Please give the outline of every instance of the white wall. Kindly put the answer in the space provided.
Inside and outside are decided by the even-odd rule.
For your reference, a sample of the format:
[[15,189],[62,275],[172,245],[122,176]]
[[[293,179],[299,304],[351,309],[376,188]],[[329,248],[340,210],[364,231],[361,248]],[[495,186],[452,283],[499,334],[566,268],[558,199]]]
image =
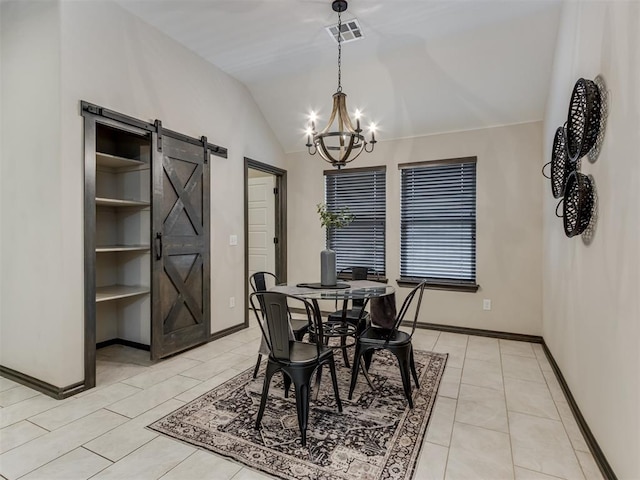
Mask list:
[[640,478],[640,328],[640,2],[568,2],[564,7],[544,129],[544,152],[550,152],[555,129],[565,121],[572,88],[578,77],[593,79],[599,74],[604,75],[610,94],[609,115],[601,155],[594,164],[583,158],[582,172],[594,176],[598,198],[598,219],[592,243],[587,246],[580,237],[566,238],[561,222],[554,214],[555,202],[551,195],[548,183],[543,182],[544,216],[543,335],[566,380],[590,428],[617,476],[622,479]]
[[[77,374],[67,382],[57,363],[71,364],[83,361],[77,353],[77,334],[71,334],[61,320],[75,316],[74,310],[66,301],[61,279],[65,270],[62,219],[65,211],[60,152],[60,56],[59,9],[57,4],[41,2],[8,2],[0,5],[2,48],[2,176],[0,180],[2,239],[1,261],[0,364],[55,384],[67,384],[80,379]],[[82,285],[80,285],[78,303],[82,302]]]
[[[39,3],[23,2],[1,8],[14,16],[3,15],[2,43],[4,63],[6,50],[28,65],[32,58],[42,75],[32,75],[25,66],[17,71],[13,83],[5,85],[8,69],[3,68],[3,91],[16,105],[3,112],[3,135],[17,139],[3,147],[3,188],[2,347],[1,364],[61,387],[83,380],[83,341],[83,130],[79,104],[82,99],[143,120],[161,119],[165,127],[194,137],[207,136],[209,141],[228,148],[230,158],[211,157],[211,263],[211,308],[213,332],[244,322],[242,308],[228,309],[230,295],[241,299],[244,291],[243,198],[244,156],[281,167],[283,152],[245,87],[205,61],[111,2],[73,2]],[[55,105],[49,116],[34,125],[31,121],[38,111],[33,95]],[[8,35],[14,30],[30,42],[40,41],[29,50]],[[29,16],[30,22],[5,31],[5,23],[13,26],[16,15]],[[13,114],[19,111],[29,114],[30,123],[14,121]],[[229,234],[238,234],[238,246],[228,246]],[[44,59],[52,72],[42,72]],[[38,25],[34,19],[42,17],[46,25]],[[5,203],[11,198],[11,211]]]
[[[355,167],[387,164],[387,209],[386,262],[387,276],[394,287],[399,276],[400,226],[400,177],[397,165],[402,163],[472,156],[477,156],[477,280],[481,289],[475,293],[426,290],[419,321],[441,324],[537,335],[541,335],[541,214],[540,167],[542,130],[540,122],[398,140],[378,142],[372,154],[363,154],[351,164]],[[288,225],[289,281],[319,281],[319,253],[324,247],[324,233],[320,226],[315,205],[323,200],[324,190],[323,170],[332,168],[317,155],[312,157],[305,152],[287,155],[288,181]],[[485,297],[492,300],[492,311],[482,311],[482,301]],[[409,290],[402,288],[400,298]]]

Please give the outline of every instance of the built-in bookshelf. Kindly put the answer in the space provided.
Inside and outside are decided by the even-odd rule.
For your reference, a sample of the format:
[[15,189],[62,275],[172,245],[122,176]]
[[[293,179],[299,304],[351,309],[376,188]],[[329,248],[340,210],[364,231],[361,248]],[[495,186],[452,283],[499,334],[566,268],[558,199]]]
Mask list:
[[141,135],[98,123],[96,129],[95,182],[95,212],[96,216],[95,239],[95,263],[96,339],[98,343],[118,339],[145,345],[150,345],[151,292],[150,261],[151,215],[150,176],[151,170],[150,135]]

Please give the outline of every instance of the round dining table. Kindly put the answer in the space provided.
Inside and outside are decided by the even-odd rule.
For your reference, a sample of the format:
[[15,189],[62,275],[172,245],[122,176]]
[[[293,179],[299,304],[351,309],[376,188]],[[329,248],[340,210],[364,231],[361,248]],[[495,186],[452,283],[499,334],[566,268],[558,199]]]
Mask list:
[[[395,288],[384,283],[367,280],[346,280],[337,282],[335,286],[324,286],[318,283],[279,284],[269,289],[269,291],[284,293],[297,296],[311,301],[318,321],[322,322],[321,341],[327,344],[332,337],[340,339],[340,344],[332,347],[341,349],[345,367],[350,368],[349,360],[346,349],[355,345],[356,337],[360,332],[359,325],[354,325],[346,321],[347,304],[349,300],[357,299],[364,300],[363,312],[369,300],[376,299],[389,298],[393,304],[393,310],[395,314]],[[343,300],[341,320],[329,320],[323,321],[319,303],[320,300]],[[317,373],[315,395],[318,395],[322,373],[321,368]],[[373,385],[365,367],[361,364],[363,375],[372,389]],[[346,341],[350,336],[355,341],[350,344]],[[361,315],[359,324],[363,321]]]
[[[322,324],[322,330],[321,334],[323,342],[328,343],[330,338],[340,338],[340,344],[332,347],[342,349],[345,366],[350,368],[347,352],[347,348],[354,346],[355,342],[347,343],[346,338],[351,337],[355,339],[360,331],[357,326],[346,321],[347,304],[349,300],[358,299],[364,300],[363,312],[369,300],[389,296],[395,293],[394,287],[384,283],[367,280],[353,280],[351,281],[338,281],[336,286],[323,286],[317,283],[306,283],[282,284],[272,287],[270,291],[283,293],[300,297],[311,301],[317,317]],[[319,302],[321,300],[343,301],[343,315],[341,320],[337,321],[328,320],[323,322]],[[370,380],[366,371],[364,371],[365,377],[371,386]],[[319,375],[317,380],[319,384]]]

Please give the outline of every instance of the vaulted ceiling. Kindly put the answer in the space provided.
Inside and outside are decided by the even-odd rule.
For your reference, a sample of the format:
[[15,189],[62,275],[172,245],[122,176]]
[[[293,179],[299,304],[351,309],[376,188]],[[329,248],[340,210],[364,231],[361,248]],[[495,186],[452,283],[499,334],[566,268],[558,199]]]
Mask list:
[[[355,17],[360,21],[364,39],[342,45],[342,84],[350,111],[360,108],[366,120],[378,124],[378,140],[400,138],[539,120],[543,118],[554,55],[561,4],[561,0],[350,0],[342,21]],[[337,88],[337,45],[324,29],[338,20],[328,0],[118,0],[119,4],[246,85],[287,153],[304,149],[306,117],[311,109],[319,113],[319,125],[327,120],[331,107],[331,96]]]

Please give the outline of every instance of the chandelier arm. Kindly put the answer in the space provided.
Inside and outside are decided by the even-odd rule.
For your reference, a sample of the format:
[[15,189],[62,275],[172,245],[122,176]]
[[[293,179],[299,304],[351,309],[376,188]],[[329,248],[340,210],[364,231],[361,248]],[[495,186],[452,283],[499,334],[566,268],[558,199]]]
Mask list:
[[338,114],[347,130],[352,133],[356,133],[353,127],[349,116],[347,111],[346,104],[346,94],[342,94],[342,95],[338,102],[338,106],[339,110]]
[[[345,152],[344,147],[328,145],[325,141],[326,138],[339,136],[343,138],[343,133],[339,132],[331,132],[327,134],[314,137],[314,142],[321,157],[326,161],[334,165],[343,165],[351,161],[359,156],[363,149],[365,144],[363,137],[358,134],[351,134],[350,139],[349,146]],[[349,159],[349,155],[354,151],[358,153],[352,159]],[[337,158],[331,153],[340,151],[340,154]],[[360,140],[360,142],[356,144],[356,140]]]
[[353,161],[358,158],[364,149],[363,147],[358,149],[356,154],[351,158],[348,159],[344,161],[345,164]]
[[[343,162],[347,163],[353,149],[355,136],[352,134],[351,136],[350,134],[350,139],[349,144],[346,150],[341,149],[340,161]],[[341,137],[344,141],[344,136]]]
[[332,111],[330,117],[326,126],[323,130],[318,133],[323,134],[329,133],[329,130],[335,119],[339,111],[339,99],[340,95],[345,95],[341,93],[337,92],[333,96],[333,106]]
[[319,137],[316,144],[317,151],[323,159],[329,163],[334,164],[334,165],[338,163],[338,160],[334,159],[328,150],[324,142],[324,137]]

